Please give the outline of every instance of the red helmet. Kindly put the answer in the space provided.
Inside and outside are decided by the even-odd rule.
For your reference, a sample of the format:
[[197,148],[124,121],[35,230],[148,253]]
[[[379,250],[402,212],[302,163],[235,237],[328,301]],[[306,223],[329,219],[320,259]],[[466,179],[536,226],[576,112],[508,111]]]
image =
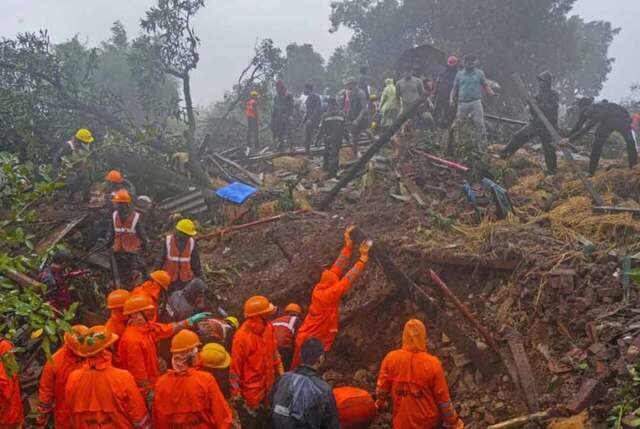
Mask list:
[[459,60],[455,55],[454,57],[453,55],[449,57],[447,61],[447,65],[451,67],[457,66],[459,62]]

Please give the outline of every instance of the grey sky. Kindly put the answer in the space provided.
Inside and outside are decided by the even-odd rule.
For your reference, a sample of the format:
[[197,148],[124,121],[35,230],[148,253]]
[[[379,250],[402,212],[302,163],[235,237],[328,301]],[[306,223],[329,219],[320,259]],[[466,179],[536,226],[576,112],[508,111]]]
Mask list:
[[[196,21],[197,30],[202,40],[201,63],[194,77],[194,98],[197,103],[206,104],[220,98],[224,90],[229,88],[250,57],[255,41],[269,36],[283,49],[289,42],[310,43],[327,59],[334,48],[348,41],[349,32],[343,30],[333,34],[328,33],[329,0],[209,0]],[[121,20],[131,35],[137,33],[139,19],[155,0],[0,0],[0,36],[12,37],[16,32],[31,31],[47,27],[53,41],[60,42],[79,32],[82,39],[93,46],[108,37],[112,21]],[[616,38],[610,53],[617,61],[601,96],[617,99],[627,94],[630,84],[640,80],[637,70],[640,65],[640,58],[637,54],[637,44],[640,40],[639,11],[638,0],[578,0],[575,11],[586,19],[605,19],[622,28],[622,33]]]

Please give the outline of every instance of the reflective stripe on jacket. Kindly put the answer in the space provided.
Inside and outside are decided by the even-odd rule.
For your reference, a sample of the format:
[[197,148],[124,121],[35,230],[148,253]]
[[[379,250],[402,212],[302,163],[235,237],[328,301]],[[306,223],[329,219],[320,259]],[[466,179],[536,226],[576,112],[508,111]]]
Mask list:
[[298,316],[287,314],[275,319],[272,323],[277,344],[279,348],[294,348],[294,338],[296,333],[297,323],[300,319]]
[[179,248],[178,249],[176,237],[172,234],[165,237],[166,257],[162,269],[169,273],[172,281],[181,280],[179,281],[187,282],[193,279],[194,275],[191,264],[191,259],[193,251],[195,247],[195,240],[192,238],[188,238],[187,242],[181,252]]
[[136,231],[137,224],[140,218],[140,214],[134,211],[128,215],[123,223],[117,210],[112,215],[114,234],[113,248],[114,252],[119,252],[136,253],[140,251],[142,242]]

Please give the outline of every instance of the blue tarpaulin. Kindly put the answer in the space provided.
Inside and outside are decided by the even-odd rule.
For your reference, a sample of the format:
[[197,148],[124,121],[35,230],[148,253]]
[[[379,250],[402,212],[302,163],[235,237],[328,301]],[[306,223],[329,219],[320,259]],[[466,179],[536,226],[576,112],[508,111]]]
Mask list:
[[234,182],[221,188],[216,191],[216,195],[221,198],[228,201],[238,204],[242,204],[252,195],[259,189],[252,187],[240,182]]

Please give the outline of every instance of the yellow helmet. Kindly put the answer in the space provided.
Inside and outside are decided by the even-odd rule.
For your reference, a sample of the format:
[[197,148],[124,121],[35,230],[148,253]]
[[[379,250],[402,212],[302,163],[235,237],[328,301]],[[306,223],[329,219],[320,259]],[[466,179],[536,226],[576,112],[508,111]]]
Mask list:
[[229,322],[235,329],[238,329],[239,325],[239,319],[234,316],[229,316],[225,318],[225,321]]
[[192,220],[188,219],[181,219],[176,225],[176,230],[190,236],[195,236],[196,234],[196,230],[195,225]]
[[93,142],[94,138],[90,130],[83,128],[81,129],[80,129],[76,132],[75,137],[76,139],[88,144]]
[[209,343],[204,346],[200,354],[202,361],[203,366],[206,367],[216,369],[223,369],[229,367],[231,360],[231,358],[229,354],[221,344],[213,343]]
[[259,95],[260,94],[256,91],[251,91],[250,94],[251,97],[258,97]]

